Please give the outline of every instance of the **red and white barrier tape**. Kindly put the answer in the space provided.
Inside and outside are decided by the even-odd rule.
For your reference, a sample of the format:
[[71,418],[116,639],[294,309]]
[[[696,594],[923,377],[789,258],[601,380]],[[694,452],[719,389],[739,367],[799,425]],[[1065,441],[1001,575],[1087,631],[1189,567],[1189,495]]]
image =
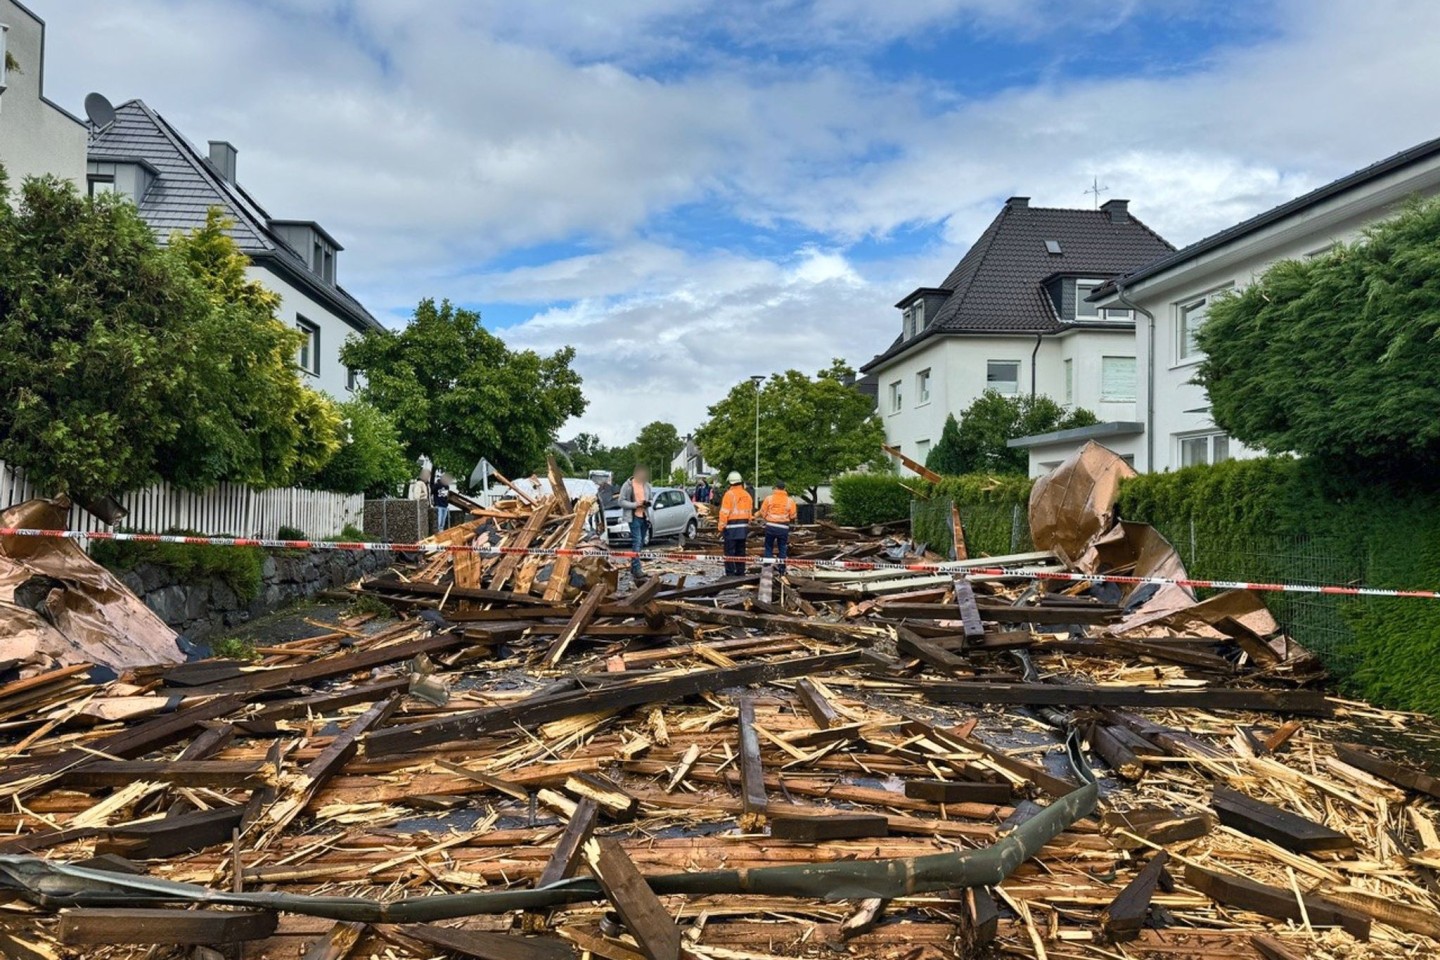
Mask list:
[[[472,544],[397,543],[294,540],[15,528],[0,528],[0,536],[93,541],[107,541],[334,551],[473,554],[483,556],[544,556],[617,560],[682,561],[719,564],[741,560],[717,554],[682,551],[616,550],[589,548],[521,548]],[[788,558],[783,565],[799,569],[949,573],[1071,582],[1111,583],[1129,586],[1170,585],[1192,588],[1233,589],[1338,596],[1440,599],[1440,590],[1408,590],[1363,586],[1286,584],[1186,578],[1143,577],[1108,574],[1090,574],[1012,566],[975,566],[971,563],[895,563],[867,561]],[[754,557],[743,558],[746,563],[779,564],[779,560]]]

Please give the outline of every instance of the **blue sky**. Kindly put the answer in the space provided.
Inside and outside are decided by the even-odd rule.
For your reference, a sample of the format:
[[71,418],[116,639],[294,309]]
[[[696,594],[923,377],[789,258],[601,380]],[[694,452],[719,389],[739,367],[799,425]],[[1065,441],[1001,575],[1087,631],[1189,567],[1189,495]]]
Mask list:
[[239,147],[239,180],[278,217],[318,219],[343,242],[339,279],[389,324],[400,325],[421,296],[445,297],[476,308],[513,344],[546,351],[574,345],[592,408],[564,432],[589,428],[618,443],[657,417],[692,430],[732,382],[759,370],[819,369],[837,355],[859,365],[890,342],[900,323],[892,303],[915,286],[937,284],[1009,195],[1029,195],[1037,205],[1086,206],[1092,176],[1171,241],[1181,245],[1440,131],[1440,5],[1424,0],[1266,0],[1208,3],[1193,0],[398,0],[32,0],[49,25],[48,93],[73,110],[92,89],[118,102],[139,96],[197,141],[229,139]]

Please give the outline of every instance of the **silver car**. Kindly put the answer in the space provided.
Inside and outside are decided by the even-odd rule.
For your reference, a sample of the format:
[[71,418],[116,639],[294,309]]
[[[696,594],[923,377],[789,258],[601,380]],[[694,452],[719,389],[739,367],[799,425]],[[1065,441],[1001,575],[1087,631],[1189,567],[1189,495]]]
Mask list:
[[[649,512],[650,523],[644,545],[648,545],[652,539],[678,537],[691,540],[697,535],[699,523],[697,512],[686,491],[678,488],[654,487],[651,494],[652,503]],[[630,541],[630,531],[618,504],[611,504],[605,511],[608,538],[611,542]]]

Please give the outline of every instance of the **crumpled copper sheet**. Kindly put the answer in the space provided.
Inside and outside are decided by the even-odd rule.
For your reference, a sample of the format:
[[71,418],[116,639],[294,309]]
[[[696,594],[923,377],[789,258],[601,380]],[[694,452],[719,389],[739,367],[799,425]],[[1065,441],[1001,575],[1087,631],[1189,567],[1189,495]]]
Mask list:
[[[140,666],[182,662],[185,658],[176,641],[176,633],[151,611],[111,573],[90,559],[75,541],[32,537],[0,537],[0,659],[14,659],[37,665],[93,663],[119,670]],[[60,504],[45,500],[31,500],[0,512],[0,527],[63,529],[67,512]],[[16,602],[16,592],[38,577],[54,581],[40,603],[44,613]]]
[[1109,530],[1114,522],[1114,510],[1121,481],[1136,475],[1136,471],[1118,455],[1094,441],[1090,441],[1047,476],[1038,479],[1032,488],[1028,509],[1032,540],[1037,550],[1052,550],[1064,563],[1073,564],[1094,538]]
[[[1186,579],[1187,572],[1177,550],[1149,524],[1120,522],[1093,540],[1075,562],[1077,569],[1087,573],[1117,572],[1126,575],[1172,579]],[[1166,618],[1196,605],[1194,590],[1174,584],[1153,585],[1145,584],[1132,587],[1120,602],[1126,608],[1138,602],[1138,606],[1118,622],[1100,632],[1108,634],[1124,634],[1146,624]]]

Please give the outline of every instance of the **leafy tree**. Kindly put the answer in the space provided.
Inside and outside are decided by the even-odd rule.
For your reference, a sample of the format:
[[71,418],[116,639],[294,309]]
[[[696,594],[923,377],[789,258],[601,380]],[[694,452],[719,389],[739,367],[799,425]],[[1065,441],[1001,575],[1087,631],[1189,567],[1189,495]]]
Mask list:
[[394,495],[399,487],[412,477],[414,464],[407,458],[394,423],[387,416],[365,400],[356,398],[339,405],[343,436],[340,448],[319,473],[305,485],[345,493],[362,493],[376,497]]
[[[765,484],[781,479],[813,502],[818,485],[864,464],[883,465],[884,426],[874,412],[874,401],[845,384],[853,372],[841,359],[812,378],[794,369],[773,376],[759,389],[760,481]],[[722,475],[736,469],[753,482],[755,446],[755,407],[757,386],[745,380],[733,387],[724,399],[709,407],[709,420],[695,436],[707,459]]]
[[933,446],[926,459],[925,466],[929,469],[943,475],[959,475],[965,473],[966,466],[964,449],[958,422],[953,414],[948,414],[939,441]]
[[579,375],[570,367],[576,353],[569,346],[545,358],[532,351],[513,351],[481,325],[480,313],[429,299],[419,302],[412,320],[403,330],[374,333],[347,343],[341,352],[344,364],[367,374],[363,396],[395,421],[409,458],[427,456],[440,467],[465,474],[483,456],[511,477],[541,469],[559,426],[586,409]]
[[304,336],[276,318],[280,297],[246,275],[249,260],[226,233],[234,223],[212,208],[202,229],[172,237],[169,251],[184,275],[194,281],[197,304],[183,342],[174,346],[181,427],[173,439],[161,448],[162,472],[179,485],[199,489],[225,479],[258,487],[288,486],[315,475],[341,447],[340,415],[333,401],[303,385],[296,373],[295,356]]
[[635,465],[643,465],[649,468],[652,477],[659,479],[663,478],[669,474],[671,461],[682,445],[682,441],[677,430],[672,424],[661,421],[655,421],[644,426],[631,446]]
[[1008,397],[988,389],[961,414],[949,462],[960,467],[952,472],[958,474],[979,472],[1028,473],[1028,456],[1027,451],[1008,447],[1007,442],[1020,437],[1095,424],[1099,420],[1092,412],[1079,408],[1069,411],[1045,395]]
[[1345,470],[1400,476],[1440,464],[1440,276],[1440,201],[1412,202],[1398,217],[1372,227],[1361,241],[1306,261],[1280,261],[1241,293],[1216,300],[1197,339],[1205,355],[1196,378],[1208,390],[1214,422],[1251,447],[1323,458]]
[[112,197],[91,201],[54,177],[26,181],[13,208],[0,171],[0,457],[21,468],[42,488],[86,498],[138,488],[159,479],[158,450],[178,434],[184,410],[176,400],[176,353],[185,349],[182,334],[194,305],[193,293],[132,207]]

